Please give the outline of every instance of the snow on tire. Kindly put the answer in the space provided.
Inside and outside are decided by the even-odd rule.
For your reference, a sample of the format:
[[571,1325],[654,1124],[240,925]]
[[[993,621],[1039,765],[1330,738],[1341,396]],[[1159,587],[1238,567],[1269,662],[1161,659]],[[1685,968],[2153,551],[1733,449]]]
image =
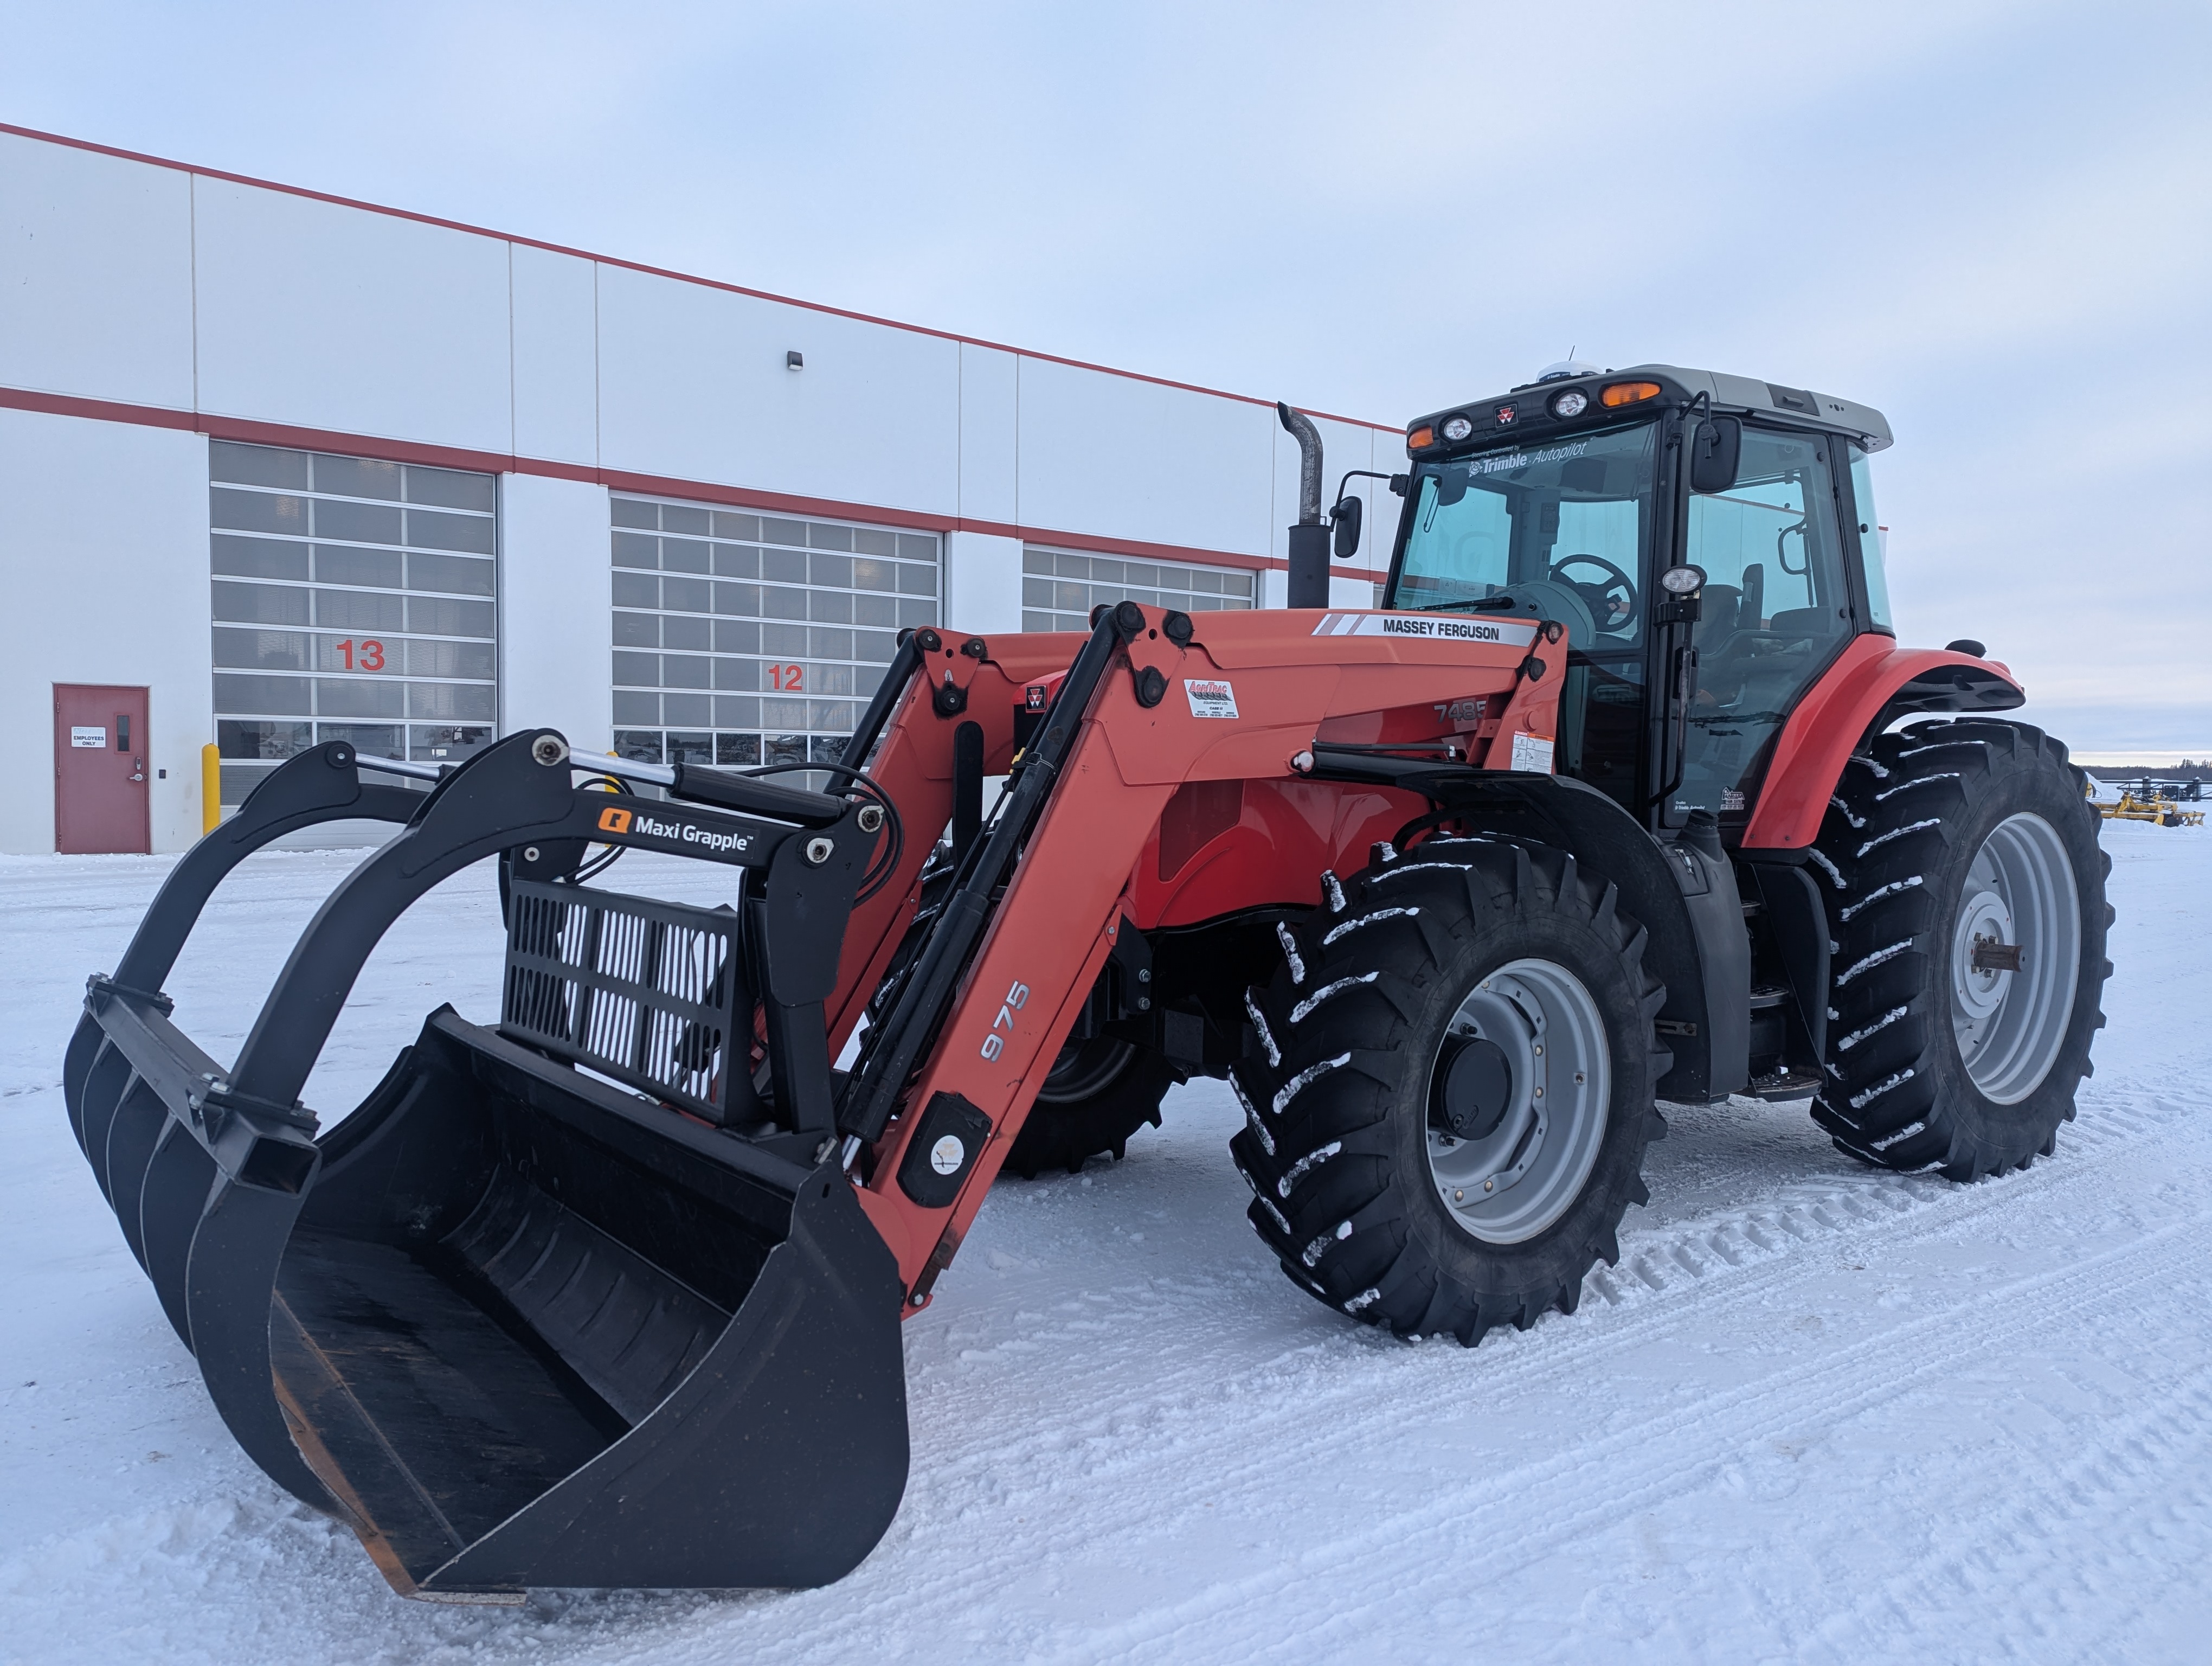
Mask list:
[[1640,1170],[1648,1140],[1663,1132],[1653,1089],[1671,1062],[1652,1032],[1664,991],[1642,964],[1645,931],[1618,911],[1615,887],[1580,873],[1571,856],[1550,848],[1484,838],[1437,838],[1375,866],[1347,885],[1324,876],[1325,906],[1292,932],[1283,966],[1253,1000],[1274,1049],[1237,1064],[1232,1079],[1248,1119],[1231,1149],[1255,1196],[1248,1217],[1295,1283],[1334,1308],[1405,1336],[1450,1334],[1470,1347],[1499,1322],[1525,1329],[1549,1308],[1572,1312],[1591,1265],[1618,1260],[1617,1226],[1629,1203],[1647,1201]]
[[2027,725],[1973,718],[1927,721],[1880,736],[1846,764],[1814,854],[1832,939],[1826,1055],[1814,1117],[1849,1155],[1896,1170],[1935,1170],[1961,1182],[2021,1167],[2053,1151],[2059,1123],[2070,1119],[2101,1014],[2111,909],[2104,896],[2111,858],[2098,846],[2099,821],[2063,745]]

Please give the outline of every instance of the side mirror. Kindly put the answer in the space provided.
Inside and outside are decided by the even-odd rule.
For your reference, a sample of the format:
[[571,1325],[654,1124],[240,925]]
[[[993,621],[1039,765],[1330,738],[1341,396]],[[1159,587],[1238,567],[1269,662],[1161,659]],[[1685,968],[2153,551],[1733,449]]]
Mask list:
[[1358,551],[1361,539],[1364,503],[1358,497],[1346,496],[1334,504],[1332,514],[1334,558],[1340,562],[1348,561]]
[[1741,421],[1732,416],[1708,417],[1699,424],[1692,444],[1691,483],[1692,491],[1702,494],[1725,492],[1735,486],[1740,465],[1742,433]]

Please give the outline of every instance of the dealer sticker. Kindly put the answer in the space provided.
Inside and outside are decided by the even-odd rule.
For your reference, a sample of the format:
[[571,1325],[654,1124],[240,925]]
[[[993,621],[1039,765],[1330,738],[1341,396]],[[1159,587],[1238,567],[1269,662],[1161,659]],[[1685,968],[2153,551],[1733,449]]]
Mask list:
[[1184,679],[1184,685],[1192,715],[1196,718],[1236,720],[1239,715],[1232,684],[1225,680]]
[[1553,773],[1555,744],[1553,739],[1516,732],[1513,734],[1510,769],[1514,771],[1549,774]]

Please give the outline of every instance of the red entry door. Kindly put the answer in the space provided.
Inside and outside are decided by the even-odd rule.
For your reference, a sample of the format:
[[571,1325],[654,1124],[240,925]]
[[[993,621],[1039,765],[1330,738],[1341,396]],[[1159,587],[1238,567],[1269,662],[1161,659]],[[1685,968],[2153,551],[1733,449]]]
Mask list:
[[56,848],[61,854],[150,853],[147,720],[149,692],[145,687],[54,684]]

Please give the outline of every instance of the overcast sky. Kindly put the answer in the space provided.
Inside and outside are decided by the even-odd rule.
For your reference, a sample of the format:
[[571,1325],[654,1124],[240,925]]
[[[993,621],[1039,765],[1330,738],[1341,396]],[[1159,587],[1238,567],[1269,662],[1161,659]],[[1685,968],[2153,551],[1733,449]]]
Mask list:
[[2027,682],[2031,714],[2088,754],[2212,751],[2212,6],[2189,4],[1741,4],[1512,6],[733,4],[147,5],[0,2],[0,120],[416,210],[978,337],[1389,423],[1520,382],[1571,350],[1606,367],[1650,361],[1723,369],[1850,396],[1886,410],[1899,440],[1875,474],[1902,635],[1922,643],[1977,635]]

